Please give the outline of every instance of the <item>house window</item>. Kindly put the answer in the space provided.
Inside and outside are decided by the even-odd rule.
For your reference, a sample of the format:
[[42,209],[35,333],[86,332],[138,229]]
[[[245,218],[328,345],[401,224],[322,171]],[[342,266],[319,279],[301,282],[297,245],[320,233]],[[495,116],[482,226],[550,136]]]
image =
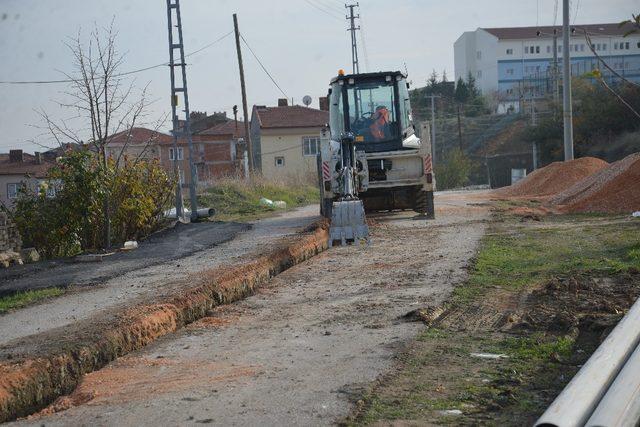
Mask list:
[[275,157],[275,167],[278,168],[283,168],[285,165],[285,161],[284,157]]
[[618,48],[618,43],[616,43],[618,42],[614,43],[614,50],[617,50]]
[[172,160],[183,160],[183,149],[182,147],[178,147],[177,150],[177,159],[175,158],[174,153],[174,149],[172,148],[169,149],[169,159]]
[[20,184],[16,183],[11,183],[7,184],[7,198],[12,200],[13,199],[17,199],[18,193],[18,189]]
[[607,46],[609,46],[605,43],[606,44],[602,44],[602,50],[607,50]]
[[547,53],[550,53],[551,51],[551,46],[549,45],[547,45],[546,48]]
[[540,52],[540,46],[536,46],[536,53],[539,54]]
[[476,55],[478,60],[480,60],[482,56],[481,53],[481,51],[477,51],[477,55]]
[[304,156],[317,156],[319,151],[320,141],[320,137],[302,137],[303,153]]
[[512,69],[507,69],[506,72],[507,75],[512,75],[514,74],[514,70]]
[[482,72],[483,71],[479,70],[477,72],[477,78],[482,78]]
[[625,49],[628,50],[630,49],[630,44],[629,42],[625,42]]
[[513,49],[506,49],[506,54],[509,55],[513,55]]
[[56,183],[47,181],[40,181],[39,184],[39,190],[40,192],[44,191],[47,198],[54,198],[56,195]]

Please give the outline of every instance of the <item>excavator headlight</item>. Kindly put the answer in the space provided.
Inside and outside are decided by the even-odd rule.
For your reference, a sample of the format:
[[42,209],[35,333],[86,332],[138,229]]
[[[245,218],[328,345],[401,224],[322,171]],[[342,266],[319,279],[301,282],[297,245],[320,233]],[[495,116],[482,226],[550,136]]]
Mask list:
[[345,75],[345,71],[343,69],[339,69],[338,74],[339,76],[343,76]]

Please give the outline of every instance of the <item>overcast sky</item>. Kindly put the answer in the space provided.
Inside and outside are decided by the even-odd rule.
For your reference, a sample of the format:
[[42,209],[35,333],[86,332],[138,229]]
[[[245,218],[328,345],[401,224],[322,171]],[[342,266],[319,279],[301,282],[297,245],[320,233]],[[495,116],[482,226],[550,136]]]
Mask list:
[[[288,96],[301,105],[303,95],[312,95],[316,107],[318,97],[326,94],[329,79],[341,68],[350,69],[350,42],[342,2],[338,0],[181,0],[186,52],[194,51],[232,30],[232,13],[238,13],[241,31],[248,42]],[[166,1],[162,0],[0,0],[0,80],[52,80],[64,78],[61,71],[72,71],[71,56],[64,42],[81,28],[85,37],[95,23],[101,27],[114,20],[119,33],[117,48],[127,55],[122,72],[168,61]],[[551,25],[554,21],[554,0],[459,0],[455,2],[438,0],[360,0],[364,45],[360,44],[361,66],[371,71],[407,69],[414,85],[422,85],[433,69],[446,71],[453,80],[453,43],[463,32],[483,27]],[[0,85],[0,153],[16,147],[31,151],[40,149],[31,140],[47,145],[52,142],[35,127],[42,124],[34,110],[42,108],[56,118],[71,114],[61,110],[53,100],[64,100],[65,85]],[[230,36],[211,47],[189,58],[188,79],[191,110],[230,112],[234,104],[241,104],[234,39]],[[578,23],[618,22],[640,11],[638,0],[573,0],[572,15]],[[244,55],[249,104],[274,105],[281,94],[245,48]],[[148,83],[153,103],[150,117],[160,117],[169,110],[169,72],[165,66],[135,75],[135,83],[139,88]],[[559,8],[557,22],[562,22]]]

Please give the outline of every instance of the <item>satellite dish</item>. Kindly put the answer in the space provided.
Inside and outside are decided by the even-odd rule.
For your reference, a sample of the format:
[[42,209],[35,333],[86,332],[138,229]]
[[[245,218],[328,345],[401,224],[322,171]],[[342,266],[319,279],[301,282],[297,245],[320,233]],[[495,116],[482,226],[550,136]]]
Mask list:
[[305,95],[302,100],[304,104],[304,105],[308,107],[312,102],[312,100],[311,96],[307,95]]

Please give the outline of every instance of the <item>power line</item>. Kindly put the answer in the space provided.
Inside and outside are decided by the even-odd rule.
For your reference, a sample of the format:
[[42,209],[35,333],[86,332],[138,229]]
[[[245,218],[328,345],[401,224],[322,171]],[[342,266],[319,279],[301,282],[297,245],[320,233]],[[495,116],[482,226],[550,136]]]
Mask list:
[[344,7],[331,4],[326,0],[314,0],[317,2],[323,5],[324,7],[333,12],[337,12],[341,16],[343,12],[343,8]]
[[[70,79],[61,79],[59,80],[46,80],[24,81],[0,81],[0,84],[22,85],[37,84],[49,84],[72,83],[78,80]],[[169,65],[168,62],[158,64],[117,74],[115,74],[111,77],[121,77],[142,72]],[[192,52],[185,55],[185,57],[189,57],[209,48],[234,33],[230,31],[212,42]]]
[[362,9],[360,5],[360,36],[362,44],[365,66],[365,71],[369,71],[370,69],[368,53],[365,34],[363,26],[363,20],[361,15],[362,13]]
[[580,6],[580,0],[577,0],[575,11],[574,10],[573,24],[575,24],[577,17]]
[[309,0],[304,0],[305,2],[314,8],[324,13],[332,18],[341,22],[342,22],[342,18],[338,17],[331,12],[326,10],[323,8],[314,3],[313,3]]
[[288,100],[288,96],[278,84],[262,63],[245,39],[241,33],[240,36],[242,40],[249,50],[252,55],[256,60],[259,64],[263,70],[271,80],[273,83],[279,90]]

